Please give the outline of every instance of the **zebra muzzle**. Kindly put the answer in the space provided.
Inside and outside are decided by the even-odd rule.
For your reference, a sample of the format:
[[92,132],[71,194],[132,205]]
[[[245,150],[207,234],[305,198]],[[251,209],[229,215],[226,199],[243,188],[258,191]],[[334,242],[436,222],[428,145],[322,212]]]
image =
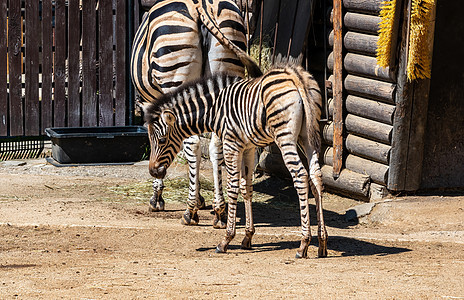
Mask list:
[[156,178],[160,179],[164,178],[166,174],[166,170],[165,166],[161,166],[157,167],[150,167],[149,169],[150,175]]

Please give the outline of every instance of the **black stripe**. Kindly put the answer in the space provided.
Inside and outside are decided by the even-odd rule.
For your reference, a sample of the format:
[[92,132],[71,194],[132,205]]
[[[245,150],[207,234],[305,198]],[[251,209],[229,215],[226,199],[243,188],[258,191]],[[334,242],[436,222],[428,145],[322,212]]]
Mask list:
[[162,25],[164,26],[159,26],[153,33],[150,37],[150,39],[151,43],[152,43],[161,36],[169,35],[174,34],[190,32],[193,32],[193,29],[189,27],[176,25]]
[[286,120],[284,120],[272,126],[275,128],[278,128],[289,123],[291,121],[288,119]]
[[274,80],[268,83],[262,87],[263,94],[264,92],[264,91],[268,89],[270,87],[274,85],[282,83],[287,81],[291,81],[288,79],[278,79]]
[[233,20],[225,20],[218,24],[220,29],[228,28],[232,28],[234,30],[243,33],[241,34],[245,34],[245,29],[243,25],[243,24]]
[[165,13],[172,12],[176,12],[181,14],[194,21],[193,17],[189,14],[189,12],[188,8],[186,4],[182,2],[173,2],[168,4],[167,4],[155,10],[150,13],[150,22],[165,14]]
[[160,85],[160,86],[162,89],[166,89],[174,87],[178,87],[178,86],[182,85],[183,82],[181,81],[169,81],[171,82],[166,82]]
[[177,45],[173,45],[165,46],[160,48],[155,52],[155,56],[158,57],[158,58],[168,54],[186,49],[196,48],[196,46],[187,44],[179,44]]
[[[269,115],[267,119],[269,120],[270,119],[286,110],[291,106],[294,104],[292,103],[289,104],[282,108],[278,109],[274,111],[270,114]],[[271,99],[270,103],[275,100],[272,98],[277,98],[282,96],[288,93],[289,91],[282,93],[275,96],[271,97]],[[267,109],[267,106],[266,107]]]
[[217,16],[219,17],[224,9],[230,10],[236,13],[240,16],[241,16],[241,12],[239,8],[235,5],[234,6],[231,2],[225,1],[220,1],[218,5],[218,11]]
[[164,67],[160,66],[154,62],[152,62],[151,65],[152,68],[160,72],[169,72],[186,66],[190,64],[190,62],[182,62],[175,64],[171,66]]

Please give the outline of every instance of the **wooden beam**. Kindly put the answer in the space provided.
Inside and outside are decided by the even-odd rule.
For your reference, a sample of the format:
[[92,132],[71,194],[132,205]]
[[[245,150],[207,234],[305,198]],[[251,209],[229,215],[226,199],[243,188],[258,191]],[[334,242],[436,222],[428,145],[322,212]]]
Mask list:
[[389,169],[389,174],[387,188],[393,191],[401,191],[405,190],[409,135],[411,123],[411,116],[412,102],[411,104],[412,90],[411,85],[407,80],[407,60],[408,52],[409,30],[410,1],[406,1],[402,11],[405,18],[402,25],[401,35],[401,42],[399,59],[397,85],[395,96],[396,102],[392,134],[391,151]]
[[[412,105],[411,126],[409,136],[408,159],[406,173],[406,179],[404,189],[408,191],[414,191],[420,188],[422,176],[422,167],[424,155],[425,133],[427,124],[428,104],[431,79],[420,79],[413,82],[413,96]],[[427,42],[430,61],[432,61],[434,38],[435,22],[436,6],[434,6],[430,18],[430,24],[428,42]]]
[[343,163],[343,83],[343,36],[342,29],[343,31],[342,16],[342,0],[333,0],[333,14],[334,42],[333,46],[334,58],[334,66],[333,70],[334,78],[333,87],[334,109],[334,115],[333,119],[334,121],[333,144],[333,178],[338,178],[341,172]]

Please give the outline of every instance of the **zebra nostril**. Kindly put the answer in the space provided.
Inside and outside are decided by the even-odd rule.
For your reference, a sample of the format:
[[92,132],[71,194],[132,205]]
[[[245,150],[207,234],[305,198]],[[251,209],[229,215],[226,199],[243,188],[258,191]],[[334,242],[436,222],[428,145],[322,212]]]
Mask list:
[[163,166],[162,166],[158,168],[158,174],[159,178],[164,178],[166,174],[166,168]]
[[149,170],[151,176],[156,178],[161,179],[165,177],[166,173],[166,168],[164,166],[161,166],[157,167],[150,167]]

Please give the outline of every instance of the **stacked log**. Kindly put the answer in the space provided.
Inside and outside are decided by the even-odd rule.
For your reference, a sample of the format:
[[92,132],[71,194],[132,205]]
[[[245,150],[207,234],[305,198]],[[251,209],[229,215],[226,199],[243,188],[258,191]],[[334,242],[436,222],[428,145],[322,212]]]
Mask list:
[[[324,147],[321,157],[324,182],[327,188],[362,199],[371,200],[385,195],[388,181],[389,159],[392,141],[393,119],[395,108],[396,78],[395,71],[377,66],[375,57],[378,37],[378,28],[381,0],[368,1],[362,0],[343,0],[343,54],[344,120],[344,144],[343,169],[338,179],[334,179],[332,172],[333,158],[333,122],[327,122],[322,129]],[[334,55],[332,51],[327,59],[327,66],[330,72],[334,70]],[[329,109],[329,118],[335,114],[331,97],[328,101]],[[334,39],[333,30],[328,37],[328,44],[333,47]],[[328,78],[329,86],[334,86],[334,79],[333,75]],[[329,98],[333,91],[329,90]]]

